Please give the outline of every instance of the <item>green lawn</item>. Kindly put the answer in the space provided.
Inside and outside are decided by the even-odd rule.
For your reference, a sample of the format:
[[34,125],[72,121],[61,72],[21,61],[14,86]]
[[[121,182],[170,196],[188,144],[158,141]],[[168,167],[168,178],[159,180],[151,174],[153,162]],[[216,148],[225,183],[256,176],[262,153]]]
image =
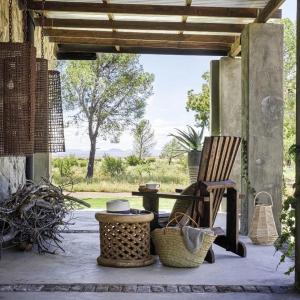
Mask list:
[[[99,209],[104,210],[106,207],[106,202],[117,198],[115,197],[108,197],[104,198],[98,198],[90,199],[92,198],[84,199],[83,200],[89,203],[93,209]],[[126,197],[121,199],[125,199],[129,200],[130,206],[131,208],[142,209],[143,209],[142,204],[142,198],[140,197]],[[170,211],[172,208],[175,200],[169,199],[161,199],[160,204],[160,210],[163,210]]]

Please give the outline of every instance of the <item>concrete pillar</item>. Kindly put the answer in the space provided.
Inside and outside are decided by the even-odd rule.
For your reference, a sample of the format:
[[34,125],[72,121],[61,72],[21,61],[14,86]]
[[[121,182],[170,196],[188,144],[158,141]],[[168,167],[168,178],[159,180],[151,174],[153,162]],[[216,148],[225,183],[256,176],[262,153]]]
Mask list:
[[243,31],[241,40],[242,45],[242,135],[246,142],[243,147],[242,162],[242,169],[248,173],[248,185],[244,179],[242,182],[242,190],[246,195],[242,208],[242,221],[241,228],[244,233],[248,232],[253,213],[253,194],[252,187],[257,192],[264,190],[268,192],[272,195],[274,203],[273,210],[277,229],[280,230],[280,223],[279,218],[281,209],[282,197],[283,153],[283,29],[282,25],[276,24],[249,24]]
[[210,66],[210,119],[210,133],[212,136],[216,136],[220,135],[220,122],[219,101],[219,60],[212,60]]
[[44,178],[49,179],[50,177],[50,167],[51,163],[50,158],[50,154],[48,153],[35,153],[33,156],[33,181],[36,183],[40,183],[43,177]]
[[[220,101],[220,131],[221,135],[226,136],[236,136],[241,137],[241,93],[241,58],[222,57],[219,62],[220,70],[219,69],[220,77],[219,85]],[[238,194],[241,190],[241,153],[240,148],[233,167],[233,169],[230,178],[235,181],[237,185]]]

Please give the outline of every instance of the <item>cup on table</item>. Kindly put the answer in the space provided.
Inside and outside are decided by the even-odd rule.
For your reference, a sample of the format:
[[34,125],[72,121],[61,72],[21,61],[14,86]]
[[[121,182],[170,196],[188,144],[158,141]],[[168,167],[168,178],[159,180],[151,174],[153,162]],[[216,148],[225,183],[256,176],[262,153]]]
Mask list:
[[149,190],[158,190],[160,188],[160,184],[156,183],[146,183],[146,188]]

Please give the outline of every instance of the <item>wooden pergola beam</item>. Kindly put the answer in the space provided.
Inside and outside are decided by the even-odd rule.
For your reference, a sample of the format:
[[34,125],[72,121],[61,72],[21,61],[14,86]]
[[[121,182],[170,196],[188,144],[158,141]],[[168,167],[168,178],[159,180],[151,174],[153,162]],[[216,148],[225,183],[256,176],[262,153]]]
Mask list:
[[242,38],[238,37],[235,42],[231,45],[230,50],[228,54],[228,56],[233,57],[234,57],[238,56],[241,51],[241,39]]
[[[269,0],[269,1],[265,7],[261,10],[259,10],[259,13],[257,17],[254,21],[254,23],[266,23],[278,9],[285,1],[286,0]],[[241,50],[241,41],[240,36],[232,45],[230,50],[228,54],[228,56],[233,57],[238,56]]]
[[165,41],[188,42],[216,43],[227,43],[229,44],[234,42],[235,36],[206,35],[185,34],[183,35],[172,34],[150,33],[122,32],[93,31],[91,30],[77,30],[55,29],[45,29],[45,35],[51,37],[85,38],[112,39],[117,39],[147,41],[147,40],[154,41]]
[[113,46],[117,45],[121,47],[157,48],[164,49],[172,48],[185,49],[194,49],[217,50],[228,51],[230,45],[226,44],[207,43],[191,42],[164,41],[152,41],[138,40],[116,39],[97,39],[85,38],[63,37],[51,37],[49,41],[59,44],[76,44],[89,45],[89,49],[93,48],[97,49],[101,46]]
[[96,60],[97,56],[96,57],[96,53],[82,52],[83,53],[75,52],[57,52],[56,55],[57,60]]
[[255,21],[253,22],[258,23],[263,23],[267,22],[278,9],[285,1],[286,0],[269,0],[269,1],[265,7],[261,10],[259,10],[259,13]]
[[[249,18],[257,18],[257,8],[239,8],[217,7],[182,6],[166,5],[157,5],[135,4],[111,4],[97,3],[75,2],[69,2],[49,1],[45,3],[44,11],[74,12],[93,13],[137,14],[160,15],[192,16],[219,17]],[[29,9],[38,11],[42,10],[42,1],[31,1],[29,3]],[[281,18],[281,11],[277,11],[271,16],[274,18]]]
[[167,48],[158,48],[136,47],[120,47],[120,51],[117,51],[114,46],[100,46],[73,44],[74,45],[64,44],[58,44],[58,52],[61,57],[65,53],[72,53],[73,57],[76,53],[80,54],[85,53],[133,53],[148,54],[171,55],[193,55],[216,56],[224,56],[227,52],[223,50],[195,49],[189,49]]
[[[67,19],[49,18],[44,19],[44,26],[47,27],[81,28],[98,29],[114,29],[143,30],[152,30],[185,31],[196,31],[228,33],[241,33],[245,25],[243,24],[212,23],[193,23],[171,22],[161,22],[139,21],[119,21],[115,20],[111,21],[101,20]],[[36,18],[34,23],[38,26],[42,26],[42,18]]]

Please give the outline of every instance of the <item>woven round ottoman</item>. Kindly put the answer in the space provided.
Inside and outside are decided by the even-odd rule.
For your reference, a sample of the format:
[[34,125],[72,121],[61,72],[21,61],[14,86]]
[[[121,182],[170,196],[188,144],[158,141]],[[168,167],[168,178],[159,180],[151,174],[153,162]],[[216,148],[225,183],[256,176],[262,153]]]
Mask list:
[[118,267],[138,267],[147,266],[154,263],[154,259],[150,254],[150,222],[154,217],[152,212],[142,212],[138,214],[119,214],[103,212],[96,213],[95,218],[99,221],[100,235],[100,250],[101,254],[97,259],[98,264],[103,266]]

